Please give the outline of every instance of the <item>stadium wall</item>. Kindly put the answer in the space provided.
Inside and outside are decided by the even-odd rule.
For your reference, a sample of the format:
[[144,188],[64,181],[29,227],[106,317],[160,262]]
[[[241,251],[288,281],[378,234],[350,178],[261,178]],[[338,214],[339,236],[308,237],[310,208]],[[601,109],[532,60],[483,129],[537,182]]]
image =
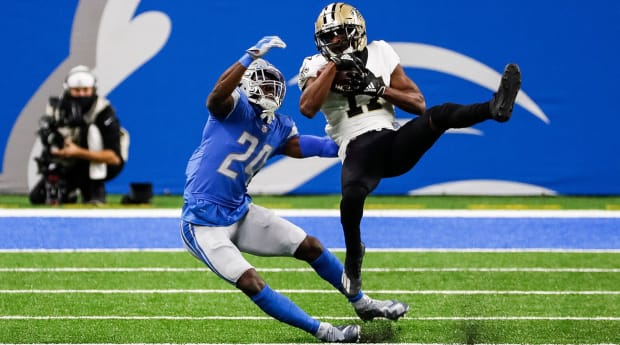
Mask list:
[[[376,194],[505,194],[620,195],[620,144],[616,132],[620,125],[620,114],[616,105],[620,30],[620,3],[612,1],[542,1],[442,0],[438,1],[360,1],[353,4],[365,15],[369,40],[382,39],[393,44],[408,75],[420,85],[429,106],[445,102],[472,103],[490,99],[506,63],[518,62],[523,74],[523,84],[511,122],[504,124],[487,122],[468,129],[446,133],[412,171],[400,177],[382,181]],[[289,45],[285,50],[272,52],[267,58],[279,67],[290,82],[282,111],[294,117],[301,132],[324,136],[322,115],[312,120],[303,118],[297,109],[300,92],[294,81],[304,57],[316,53],[312,34],[317,14],[327,2],[305,1],[237,1],[93,0],[8,1],[0,14],[3,49],[0,59],[3,110],[0,129],[0,193],[25,193],[37,178],[33,158],[39,150],[34,134],[47,97],[58,94],[67,71],[79,63],[93,67],[99,78],[99,93],[110,98],[122,123],[131,133],[130,157],[122,174],[107,185],[110,193],[126,193],[130,182],[152,181],[156,193],[180,194],[183,188],[185,163],[199,140],[206,114],[205,97],[221,72],[240,57],[244,50],[264,35],[279,35]],[[340,163],[333,159],[292,160],[274,158],[254,179],[249,189],[255,193],[278,194],[308,194],[339,193]],[[403,122],[411,116],[399,110],[396,116]]]

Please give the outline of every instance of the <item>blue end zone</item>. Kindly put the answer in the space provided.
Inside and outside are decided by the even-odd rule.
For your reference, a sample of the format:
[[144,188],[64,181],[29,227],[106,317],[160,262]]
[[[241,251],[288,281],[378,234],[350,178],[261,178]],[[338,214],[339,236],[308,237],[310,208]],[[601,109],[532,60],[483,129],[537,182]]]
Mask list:
[[[405,249],[409,248],[446,249],[575,249],[620,250],[620,218],[557,218],[429,217],[366,217],[362,224],[362,237],[369,248],[390,248]],[[73,217],[69,218],[51,217],[1,217],[0,222],[0,249],[146,249],[150,248],[181,249],[183,245],[180,235],[179,218],[139,218]],[[286,218],[304,229],[310,234],[317,237],[329,248],[345,248],[339,218],[334,216],[316,217],[287,217]]]

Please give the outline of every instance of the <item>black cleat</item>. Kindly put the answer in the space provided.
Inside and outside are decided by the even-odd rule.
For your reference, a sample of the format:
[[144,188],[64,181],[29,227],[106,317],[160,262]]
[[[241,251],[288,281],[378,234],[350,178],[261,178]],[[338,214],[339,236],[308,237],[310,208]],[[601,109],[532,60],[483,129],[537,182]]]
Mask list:
[[515,101],[521,86],[521,75],[519,67],[517,64],[507,64],[504,70],[500,84],[498,89],[490,103],[490,109],[492,118],[498,122],[505,122],[510,119]]
[[360,255],[356,258],[351,258],[348,254],[345,260],[344,270],[341,279],[343,286],[345,295],[350,296],[354,296],[358,294],[361,288],[362,282],[361,275],[361,271],[362,263],[365,252],[365,247],[364,243],[360,243]]

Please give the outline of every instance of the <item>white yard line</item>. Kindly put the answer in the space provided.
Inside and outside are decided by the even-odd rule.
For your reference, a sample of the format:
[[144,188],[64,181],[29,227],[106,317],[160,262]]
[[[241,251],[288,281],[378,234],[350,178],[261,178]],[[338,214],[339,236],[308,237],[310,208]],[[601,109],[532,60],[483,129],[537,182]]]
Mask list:
[[[240,290],[232,289],[2,289],[0,294],[220,294],[241,293]],[[620,291],[591,290],[581,291],[520,290],[367,290],[366,293],[371,294],[388,294],[411,295],[620,295]],[[336,290],[290,289],[278,289],[277,291],[281,293],[292,294],[341,294]]]
[[[513,267],[493,268],[489,267],[477,268],[469,268],[450,267],[446,268],[363,268],[363,272],[481,272],[502,273],[506,272],[549,273],[620,273],[620,268],[556,268],[534,267]],[[178,268],[156,267],[53,267],[49,268],[33,267],[26,267],[14,268],[0,267],[0,272],[38,273],[41,272],[161,272],[165,273],[190,272],[212,272],[207,268]],[[255,268],[260,272],[284,273],[293,272],[316,272],[311,268]]]
[[[364,217],[409,217],[452,218],[575,218],[620,218],[620,211],[616,210],[364,210]],[[0,209],[0,218],[5,217],[53,217],[68,218],[72,217],[87,218],[180,218],[180,209],[59,209],[47,208],[45,209]],[[339,217],[339,210],[301,209],[273,209],[277,215],[288,217]]]
[[[263,320],[270,321],[275,320],[271,317],[265,316],[204,316],[200,317],[192,316],[128,316],[106,315],[80,315],[74,316],[70,315],[60,316],[40,316],[18,315],[2,315],[0,320],[174,320],[231,320],[248,321]],[[559,316],[508,316],[470,317],[464,316],[442,317],[411,317],[407,316],[398,320],[401,322],[406,320],[415,321],[539,321],[620,321],[620,317],[611,317],[595,316],[591,317],[571,316],[563,317]],[[324,320],[360,320],[356,317],[317,316],[312,317]]]
[[[40,344],[36,343],[32,344],[30,343],[27,345],[182,345],[178,343],[42,343]],[[318,343],[314,342],[315,343],[255,343],[243,344],[246,345],[315,345]],[[502,344],[492,343],[477,343],[477,345],[567,345],[563,343],[559,344],[550,343],[542,344],[532,344],[524,343],[514,344],[506,343]],[[455,344],[429,343],[395,343],[399,345],[457,345]],[[181,343],[184,345],[237,345],[239,344],[215,343]],[[573,344],[576,345],[620,345],[616,343],[595,343],[591,344]],[[366,345],[385,345],[385,343],[363,343]],[[0,345],[25,345],[23,344],[0,343]]]

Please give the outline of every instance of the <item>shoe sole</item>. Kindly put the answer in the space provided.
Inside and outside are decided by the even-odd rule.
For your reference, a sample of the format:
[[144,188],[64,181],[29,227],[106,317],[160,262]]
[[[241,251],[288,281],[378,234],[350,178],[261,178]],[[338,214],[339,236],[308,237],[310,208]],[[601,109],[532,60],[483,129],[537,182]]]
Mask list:
[[510,119],[516,98],[521,86],[521,74],[518,65],[514,64],[508,64],[505,69],[503,74],[498,93],[503,97],[498,100],[495,119],[500,122],[505,122]]

